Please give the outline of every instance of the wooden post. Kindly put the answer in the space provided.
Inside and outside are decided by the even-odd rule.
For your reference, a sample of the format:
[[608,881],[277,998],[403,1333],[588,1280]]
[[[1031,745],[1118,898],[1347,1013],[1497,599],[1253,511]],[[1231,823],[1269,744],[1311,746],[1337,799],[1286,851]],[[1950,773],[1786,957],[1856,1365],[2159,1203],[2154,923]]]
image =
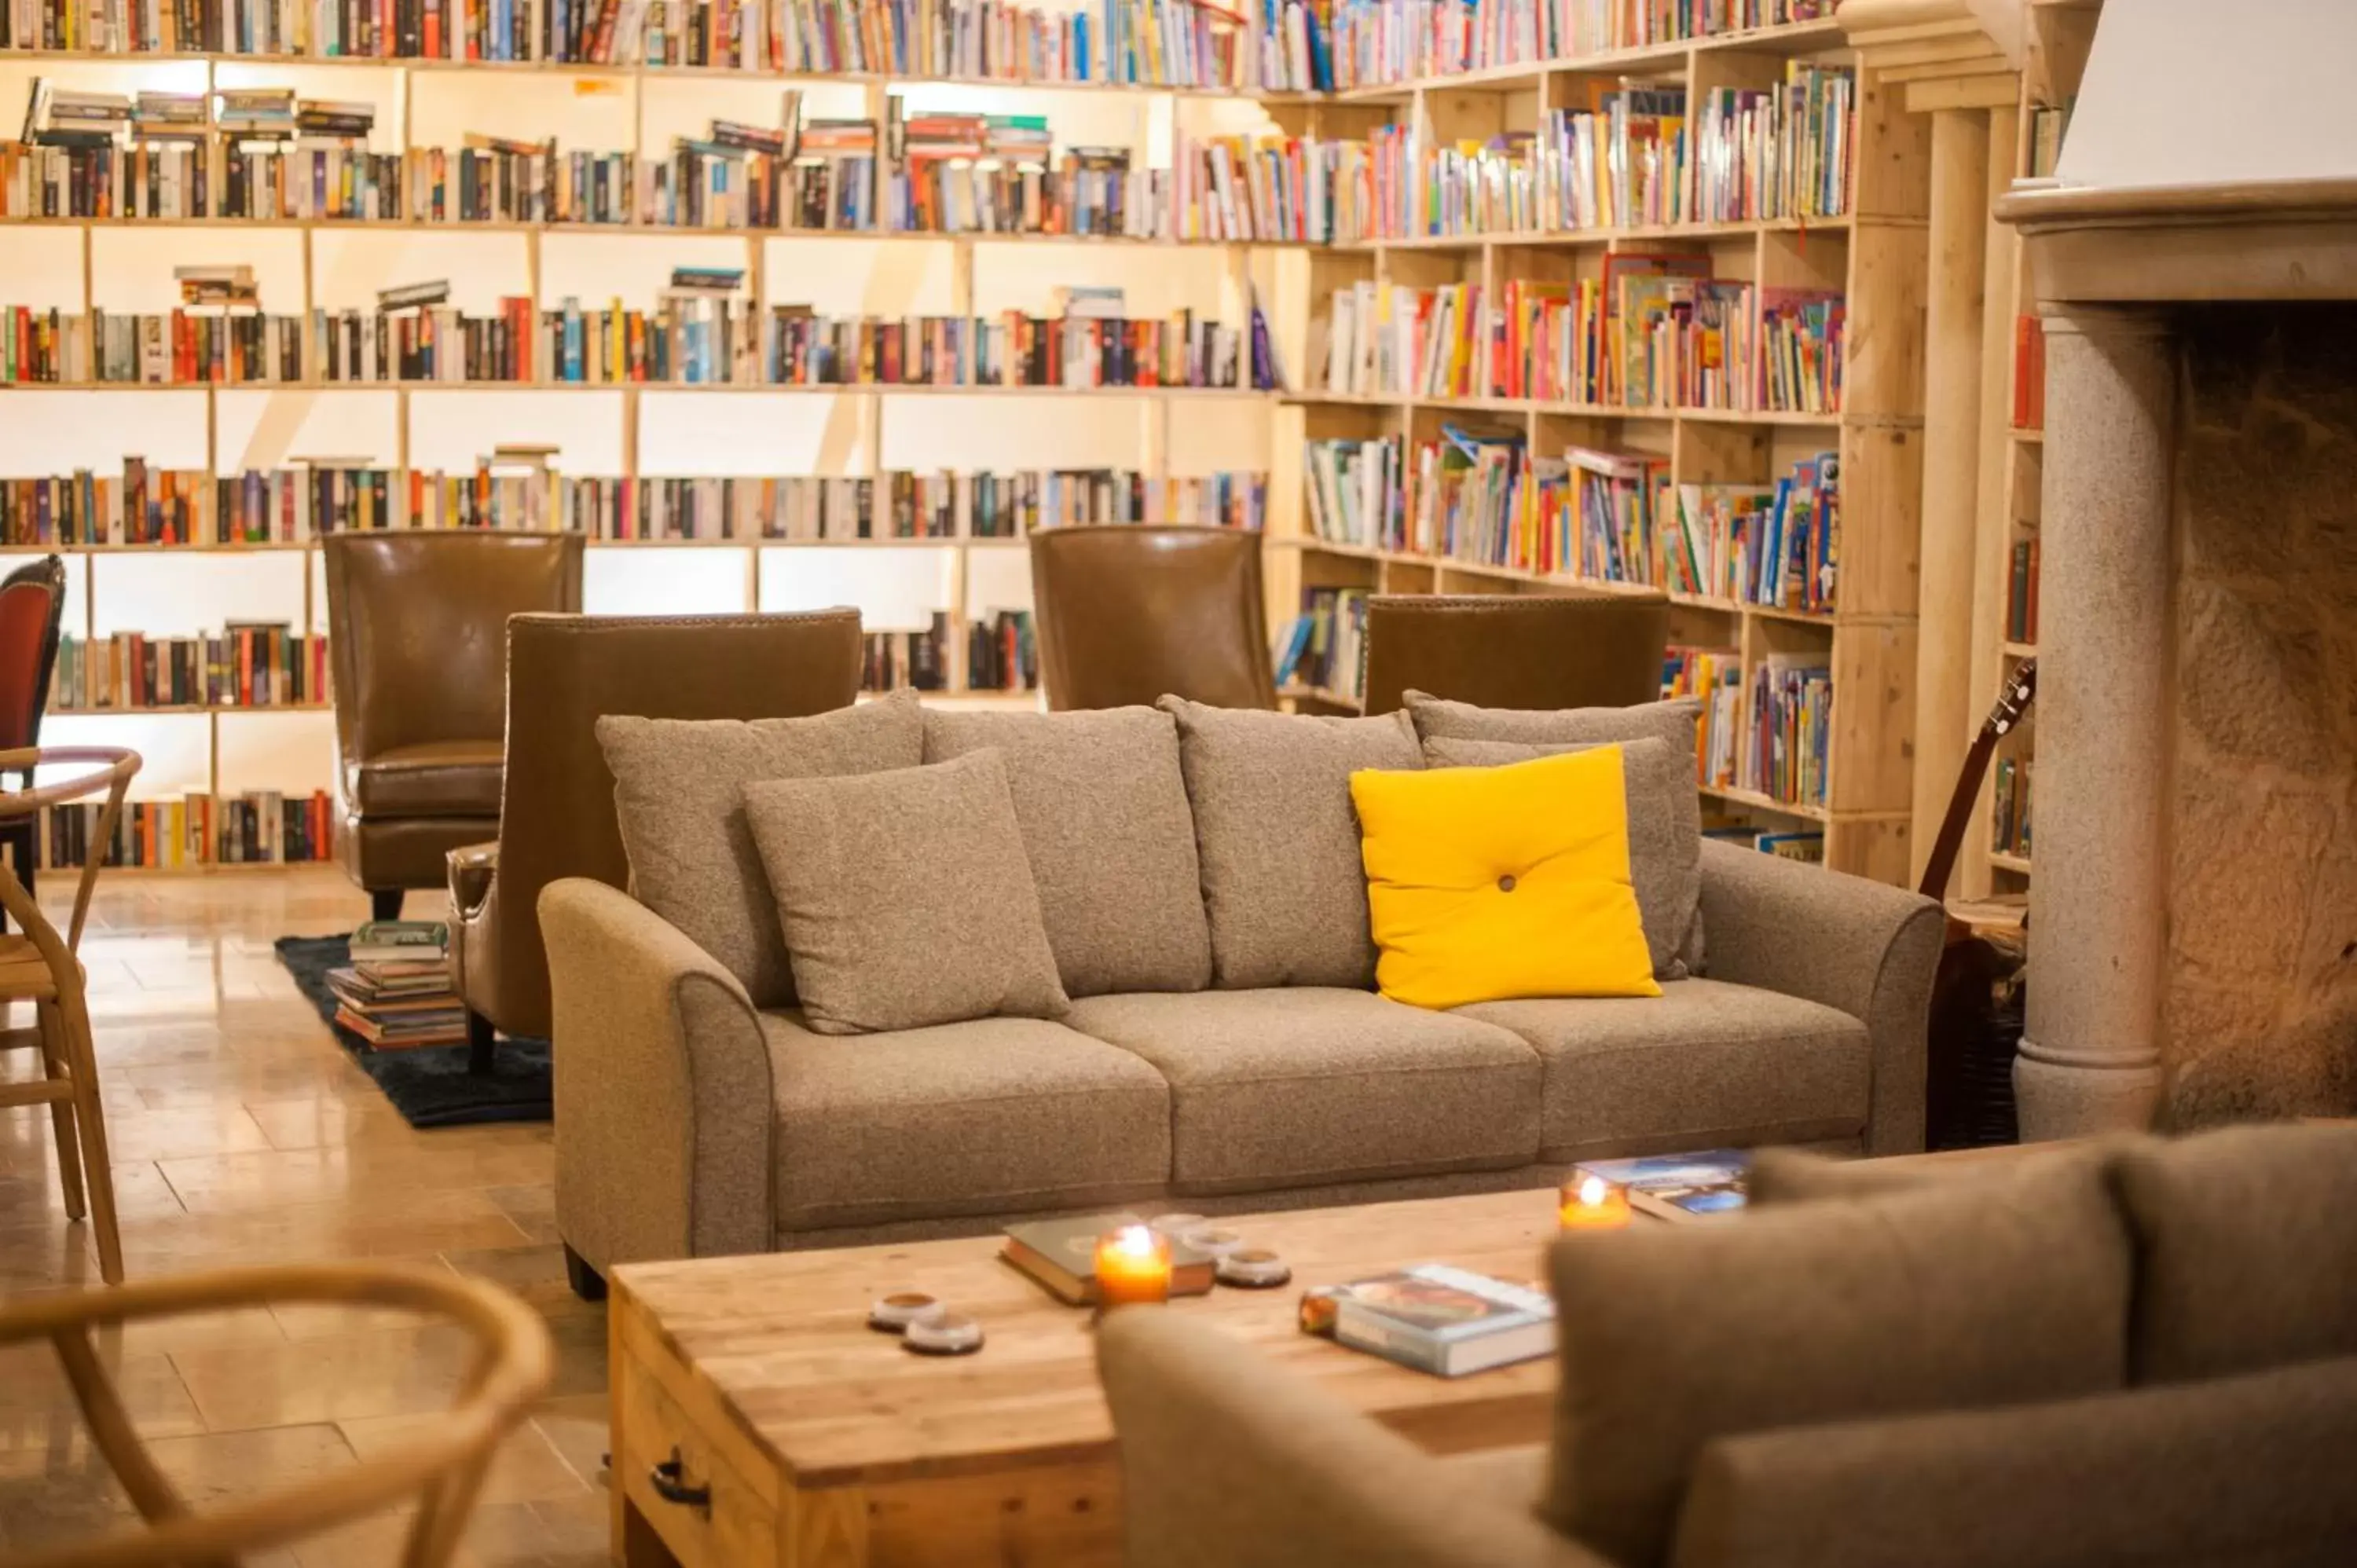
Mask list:
[[[1986,113],[1976,110],[1942,110],[1932,119],[1920,616],[1916,688],[1916,755],[1913,777],[1913,821],[1926,826],[1940,822],[1975,729],[1972,643],[1983,360],[1984,288],[1987,250],[1989,132]],[[1912,844],[1912,875],[1921,875],[1932,835],[1919,832]]]

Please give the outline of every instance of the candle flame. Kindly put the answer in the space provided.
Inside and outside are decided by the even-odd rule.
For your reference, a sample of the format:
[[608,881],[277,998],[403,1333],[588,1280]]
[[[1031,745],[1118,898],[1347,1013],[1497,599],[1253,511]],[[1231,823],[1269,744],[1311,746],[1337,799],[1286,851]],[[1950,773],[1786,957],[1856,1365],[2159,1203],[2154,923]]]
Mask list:
[[1582,1180],[1577,1191],[1577,1197],[1580,1204],[1586,1207],[1597,1207],[1602,1205],[1608,1194],[1608,1184],[1601,1178],[1592,1175]]
[[1128,1256],[1141,1258],[1151,1257],[1157,1250],[1155,1234],[1147,1226],[1133,1225],[1122,1228],[1115,1235],[1114,1245],[1117,1251]]

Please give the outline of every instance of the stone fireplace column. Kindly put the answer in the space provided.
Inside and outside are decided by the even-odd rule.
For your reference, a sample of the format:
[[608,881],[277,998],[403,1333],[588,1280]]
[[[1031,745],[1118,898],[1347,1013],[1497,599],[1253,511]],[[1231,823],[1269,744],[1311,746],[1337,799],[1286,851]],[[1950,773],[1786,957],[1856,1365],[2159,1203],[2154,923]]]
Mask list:
[[2038,666],[2035,845],[2029,935],[2027,1028],[2014,1071],[2024,1142],[2148,1125],[2158,1097],[2161,1007],[2165,986],[2171,658],[2171,445],[2176,367],[2167,318],[2157,312],[2072,305],[2045,317],[2048,350],[2040,598],[2047,606]]

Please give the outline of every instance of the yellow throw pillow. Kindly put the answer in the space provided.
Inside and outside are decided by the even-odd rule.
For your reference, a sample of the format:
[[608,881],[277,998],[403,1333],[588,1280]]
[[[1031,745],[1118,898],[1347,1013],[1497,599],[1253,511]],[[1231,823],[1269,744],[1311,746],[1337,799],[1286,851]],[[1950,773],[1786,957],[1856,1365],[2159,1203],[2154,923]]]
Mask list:
[[1354,772],[1350,782],[1361,824],[1380,992],[1389,999],[1436,1010],[1484,1001],[1556,996],[1659,996],[1631,879],[1621,746],[1609,746],[1501,767]]

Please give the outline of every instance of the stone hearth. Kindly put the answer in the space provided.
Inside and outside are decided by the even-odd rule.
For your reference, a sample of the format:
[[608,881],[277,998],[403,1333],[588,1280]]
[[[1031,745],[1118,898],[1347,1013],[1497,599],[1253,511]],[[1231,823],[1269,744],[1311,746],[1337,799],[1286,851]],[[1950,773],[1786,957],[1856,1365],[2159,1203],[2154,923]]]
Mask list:
[[2168,982],[2161,1030],[2166,1114],[2179,1126],[2255,1116],[2357,1112],[2357,305],[2216,306],[2182,316],[2174,535],[2176,650]]

